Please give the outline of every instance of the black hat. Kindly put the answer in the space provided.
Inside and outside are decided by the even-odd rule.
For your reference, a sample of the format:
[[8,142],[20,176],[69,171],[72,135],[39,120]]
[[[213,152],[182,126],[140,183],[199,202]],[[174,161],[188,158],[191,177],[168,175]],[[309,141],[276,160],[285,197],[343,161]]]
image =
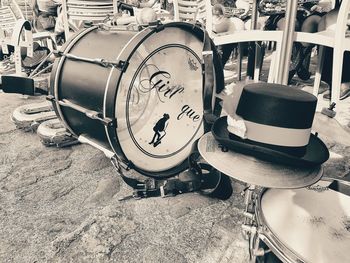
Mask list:
[[255,83],[244,86],[235,113],[231,116],[219,118],[214,124],[212,128],[213,135],[221,144],[234,151],[256,157],[263,160],[273,162],[294,166],[309,167],[319,165],[328,160],[329,156],[329,151],[323,142],[316,136],[310,133],[317,103],[317,98],[307,92],[283,85],[266,83]]

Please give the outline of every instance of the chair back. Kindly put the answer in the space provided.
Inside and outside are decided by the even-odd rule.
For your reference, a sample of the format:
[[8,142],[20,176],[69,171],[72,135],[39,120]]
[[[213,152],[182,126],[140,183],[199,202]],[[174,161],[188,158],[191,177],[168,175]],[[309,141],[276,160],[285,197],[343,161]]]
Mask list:
[[12,35],[13,29],[15,25],[17,20],[18,20],[14,13],[10,7],[11,6],[3,6],[1,7],[0,8],[0,29],[5,37],[9,37]]
[[183,21],[192,23],[198,21],[205,25],[207,31],[210,35],[212,32],[212,8],[210,0],[173,0],[174,10],[174,21]]
[[66,39],[68,39],[70,34],[70,27],[74,32],[80,28],[84,21],[101,22],[109,16],[113,16],[113,14],[117,12],[117,1],[113,0],[90,1],[86,0],[62,0],[62,8],[63,18],[65,30]]
[[29,21],[32,21],[34,17],[33,12],[33,7],[31,5],[31,1],[29,0],[12,0],[15,2],[23,17],[25,19]]

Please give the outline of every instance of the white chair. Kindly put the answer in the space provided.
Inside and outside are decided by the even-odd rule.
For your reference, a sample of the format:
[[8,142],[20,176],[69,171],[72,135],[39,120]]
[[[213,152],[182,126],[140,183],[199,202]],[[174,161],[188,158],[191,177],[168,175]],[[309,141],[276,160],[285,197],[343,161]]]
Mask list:
[[31,1],[29,0],[12,0],[18,7],[19,11],[20,9],[21,16],[23,16],[23,18],[29,21],[32,21],[33,19],[33,9],[31,5]]
[[339,101],[342,72],[344,53],[346,51],[350,51],[350,38],[346,38],[346,33],[349,13],[350,9],[350,0],[343,0],[339,10],[338,16],[335,24],[331,27],[324,31],[319,32],[315,33],[295,32],[293,40],[299,42],[304,42],[319,45],[320,49],[316,71],[314,85],[313,94],[317,96],[320,84],[323,65],[324,55],[323,47],[329,47],[334,49],[333,55],[332,86],[331,98],[331,102],[338,103]]
[[4,38],[12,35],[12,32],[18,18],[17,18],[12,10],[9,6],[1,6],[0,9],[0,28],[1,34],[0,39],[4,39]]
[[31,24],[26,20],[20,19],[14,24],[12,35],[1,40],[2,49],[5,54],[9,53],[8,46],[14,46],[14,55],[15,69],[16,75],[21,76],[22,74],[22,66],[21,51],[21,47],[25,47],[27,50],[27,56],[32,57],[33,55],[33,40]]
[[[239,44],[245,42],[272,41],[276,42],[276,51],[273,55],[268,80],[270,82],[275,82],[277,78],[277,67],[279,63],[281,45],[283,32],[281,31],[270,31],[270,32],[259,30],[236,31],[236,29],[232,27],[226,33],[220,34],[214,34],[212,31],[212,8],[210,0],[174,0],[174,17],[176,21],[186,21],[190,22],[195,19],[200,21],[204,19],[205,21],[206,28],[216,45],[222,45],[234,43]],[[239,58],[237,72],[240,80],[241,66],[241,56]],[[258,74],[255,74],[254,79],[258,79],[259,78]],[[242,54],[242,48],[239,53]]]
[[[23,19],[29,21],[33,25],[32,21],[33,17],[33,11],[29,4],[29,0],[17,0],[17,2],[14,0],[9,0],[1,2],[0,13],[0,39],[10,38],[12,37],[12,33],[18,20]],[[44,31],[46,32],[36,32],[31,26],[32,34],[32,41],[38,41],[42,43],[42,45],[47,46],[52,51],[56,46],[56,34],[52,32]]]
[[192,22],[196,20],[197,9],[198,5],[197,0],[175,0],[173,1],[174,9],[174,20],[177,21],[181,21]]
[[70,29],[77,31],[81,26],[84,21],[101,22],[106,19],[107,16],[113,16],[113,14],[117,12],[117,1],[115,0],[89,1],[87,0],[62,0],[62,8],[64,28],[66,40],[70,37],[71,33]]

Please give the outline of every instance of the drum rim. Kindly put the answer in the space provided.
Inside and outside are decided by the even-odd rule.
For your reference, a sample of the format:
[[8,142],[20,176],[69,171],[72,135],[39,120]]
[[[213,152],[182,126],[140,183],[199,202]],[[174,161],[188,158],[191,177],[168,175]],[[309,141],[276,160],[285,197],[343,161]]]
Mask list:
[[[265,216],[262,210],[261,202],[263,196],[266,191],[270,190],[270,188],[262,188],[258,194],[257,201],[255,208],[255,216],[258,227],[258,235],[261,240],[275,253],[277,257],[284,260],[289,263],[293,263],[301,261],[302,262],[308,262],[301,256],[282,242],[280,240],[277,236],[271,229],[271,227],[267,224]],[[339,178],[324,177],[318,181],[336,181],[350,186],[350,182],[348,182]],[[284,190],[293,190],[291,189],[281,189]],[[323,165],[321,170],[323,173]]]
[[[116,101],[119,84],[123,77],[123,72],[119,70],[113,69],[110,73],[109,80],[106,85],[103,108],[103,114],[104,118],[116,119],[115,113]],[[119,52],[117,60],[129,61],[139,46],[148,38],[159,31],[159,29],[147,27],[131,38],[124,48]],[[145,170],[132,164],[132,168],[138,172],[149,177],[160,179],[164,178],[168,178],[177,174],[187,169],[188,167],[187,157],[181,163],[174,167],[165,170],[154,172]],[[105,129],[109,143],[114,152],[127,164],[131,164],[129,160],[126,156],[120,144],[116,130],[116,127],[112,126],[105,126]],[[160,26],[163,27],[179,27],[183,29],[192,29],[191,32],[200,39],[204,39],[204,31],[199,26],[183,22],[171,22]],[[109,81],[112,79],[117,81]],[[114,141],[110,139],[114,137]],[[140,39],[140,41],[136,40]],[[204,135],[204,128],[203,133]]]

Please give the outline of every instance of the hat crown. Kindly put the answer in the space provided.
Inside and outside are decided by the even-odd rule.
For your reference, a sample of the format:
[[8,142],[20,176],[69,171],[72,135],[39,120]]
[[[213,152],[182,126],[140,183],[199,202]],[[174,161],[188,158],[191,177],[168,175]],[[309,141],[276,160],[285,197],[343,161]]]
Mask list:
[[301,90],[296,89],[291,87],[277,84],[265,83],[255,83],[247,85],[243,88],[242,94],[239,101],[236,113],[244,119],[248,121],[266,125],[286,128],[301,129],[306,129],[311,128],[315,112],[317,102],[317,98],[313,95]]

